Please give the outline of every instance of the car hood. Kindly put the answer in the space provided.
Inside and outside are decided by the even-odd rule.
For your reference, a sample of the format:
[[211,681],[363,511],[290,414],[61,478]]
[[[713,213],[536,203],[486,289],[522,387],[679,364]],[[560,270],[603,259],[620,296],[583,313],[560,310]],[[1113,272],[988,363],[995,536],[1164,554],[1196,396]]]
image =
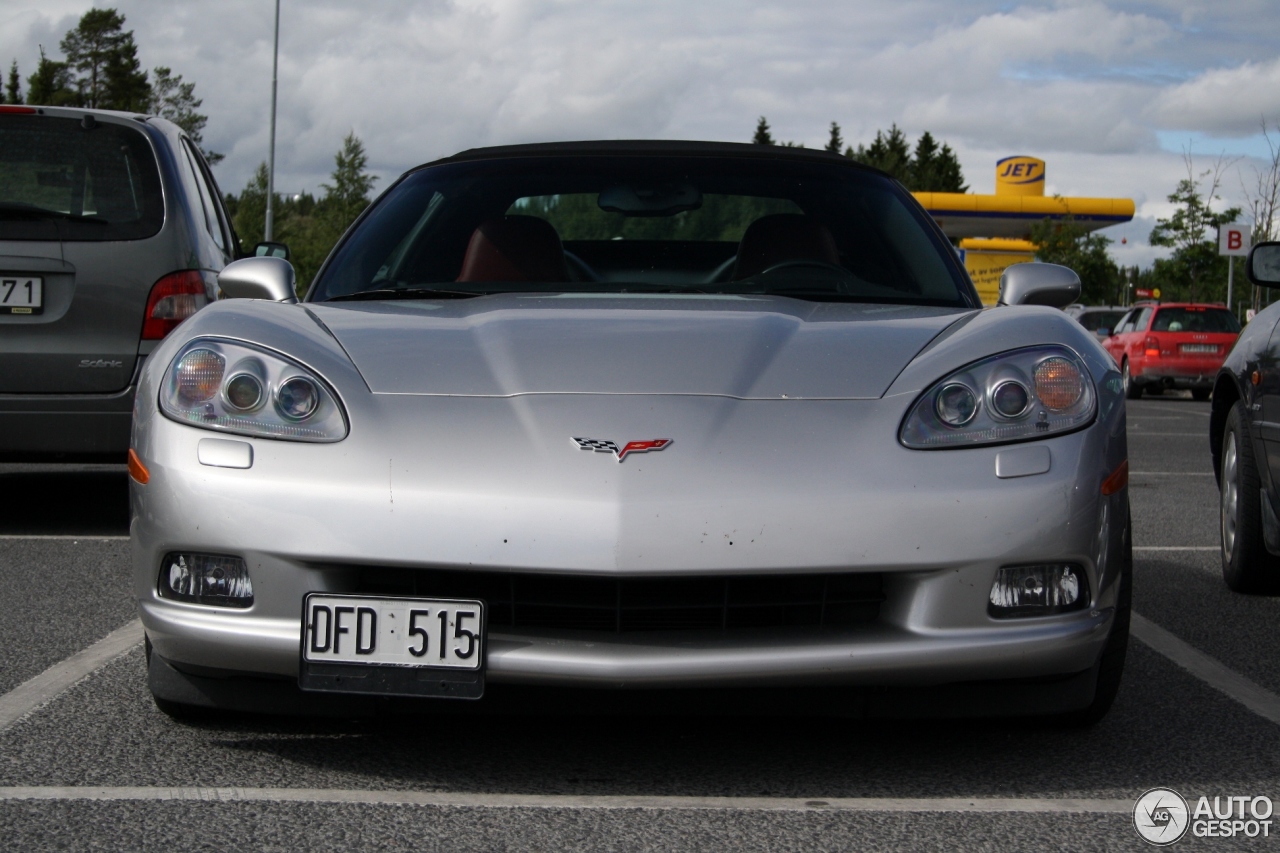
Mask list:
[[769,296],[567,295],[502,295],[450,301],[403,301],[308,304],[307,308],[335,336],[374,393],[497,396],[537,393],[682,394],[730,396],[745,399],[869,399],[881,397],[897,375],[938,334],[970,310],[951,308],[809,302]]

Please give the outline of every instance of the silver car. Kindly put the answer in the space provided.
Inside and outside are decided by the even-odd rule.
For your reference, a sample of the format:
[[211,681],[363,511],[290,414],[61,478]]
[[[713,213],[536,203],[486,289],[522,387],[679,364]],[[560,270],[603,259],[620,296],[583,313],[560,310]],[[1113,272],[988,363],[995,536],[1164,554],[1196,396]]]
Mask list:
[[168,333],[216,296],[216,273],[234,257],[236,241],[215,182],[199,150],[179,127],[163,119],[103,110],[0,105],[0,459],[98,459],[122,463],[128,448],[134,392],[145,358]]
[[162,709],[178,715],[195,707],[298,712],[399,706],[458,709],[460,698],[498,705],[524,694],[661,696],[840,695],[843,713],[1064,714],[1086,723],[1104,715],[1118,687],[1128,637],[1130,557],[1124,406],[1116,367],[1089,332],[1057,309],[1079,295],[1072,271],[1043,263],[1010,267],[1001,288],[1005,306],[985,311],[949,244],[913,198],[885,175],[823,152],[713,143],[609,142],[535,145],[469,151],[407,172],[345,234],[299,304],[287,261],[258,257],[230,264],[218,278],[225,298],[188,320],[148,358],[139,389],[131,453],[134,584],[147,639],[150,687]]

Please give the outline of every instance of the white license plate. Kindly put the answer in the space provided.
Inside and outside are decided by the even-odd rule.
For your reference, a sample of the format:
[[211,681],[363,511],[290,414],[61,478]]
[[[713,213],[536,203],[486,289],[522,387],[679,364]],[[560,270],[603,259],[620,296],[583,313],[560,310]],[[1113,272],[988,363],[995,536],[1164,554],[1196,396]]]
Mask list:
[[483,601],[311,594],[306,597],[304,609],[303,660],[308,663],[344,664],[461,670],[480,670],[483,664],[485,614]]
[[1218,350],[1218,346],[1213,344],[1182,344],[1181,351],[1185,353],[1216,353]]
[[43,281],[41,277],[0,275],[0,313],[21,314],[41,313],[43,305]]

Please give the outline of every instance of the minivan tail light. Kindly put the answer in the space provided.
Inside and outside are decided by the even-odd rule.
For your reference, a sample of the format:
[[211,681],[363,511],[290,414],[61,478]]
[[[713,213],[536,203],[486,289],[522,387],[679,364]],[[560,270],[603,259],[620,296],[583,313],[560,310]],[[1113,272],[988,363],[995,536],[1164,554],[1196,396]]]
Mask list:
[[153,286],[147,303],[142,336],[142,340],[158,340],[163,338],[182,322],[208,303],[204,280],[199,271],[185,270],[172,273],[161,278]]

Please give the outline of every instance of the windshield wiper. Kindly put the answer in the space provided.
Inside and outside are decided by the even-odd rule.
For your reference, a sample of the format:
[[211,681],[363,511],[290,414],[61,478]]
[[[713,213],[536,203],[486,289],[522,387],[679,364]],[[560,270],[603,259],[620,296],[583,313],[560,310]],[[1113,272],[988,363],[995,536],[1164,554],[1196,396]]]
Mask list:
[[0,218],[9,219],[58,219],[76,222],[83,222],[97,224],[109,224],[107,220],[95,216],[77,215],[49,209],[21,202],[0,202]]
[[423,288],[383,288],[329,297],[326,301],[353,301],[376,300],[418,299],[461,299],[488,295],[488,291],[469,291]]

